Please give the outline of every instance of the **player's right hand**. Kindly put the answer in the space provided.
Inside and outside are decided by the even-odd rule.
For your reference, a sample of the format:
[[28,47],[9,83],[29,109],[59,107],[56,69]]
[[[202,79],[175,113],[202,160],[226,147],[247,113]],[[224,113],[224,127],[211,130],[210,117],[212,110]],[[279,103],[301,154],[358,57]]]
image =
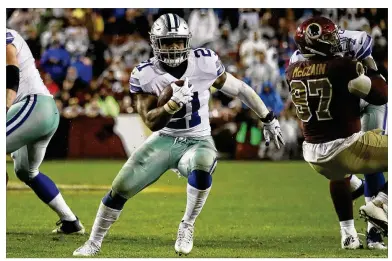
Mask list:
[[186,77],[184,81],[184,85],[182,86],[177,86],[174,81],[170,86],[171,86],[173,90],[173,94],[171,98],[171,100],[172,100],[180,106],[182,106],[192,101],[193,93],[193,86],[190,86],[189,81],[190,80]]
[[273,139],[275,144],[278,150],[281,146],[279,145],[285,145],[285,141],[284,141],[279,122],[276,118],[275,116],[271,121],[267,122],[264,122],[264,128],[263,132],[267,146],[269,146],[269,144],[272,137]]

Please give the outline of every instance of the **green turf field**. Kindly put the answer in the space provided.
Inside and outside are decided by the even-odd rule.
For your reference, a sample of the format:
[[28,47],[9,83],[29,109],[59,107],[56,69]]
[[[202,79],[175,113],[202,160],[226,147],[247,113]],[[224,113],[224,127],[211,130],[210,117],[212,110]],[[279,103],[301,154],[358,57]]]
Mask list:
[[[388,252],[364,250],[349,251],[340,249],[339,225],[329,197],[328,181],[316,173],[306,164],[302,162],[272,163],[220,162],[214,175],[210,196],[196,224],[193,250],[189,257],[386,257]],[[186,182],[184,178],[179,179],[173,172],[168,172],[148,190],[138,195],[127,203],[118,222],[114,224],[103,244],[99,257],[175,257],[174,246],[178,225],[183,215],[186,201]],[[81,236],[59,236],[50,234],[58,217],[29,190],[24,190],[22,184],[14,177],[11,164],[7,164],[10,181],[7,193],[7,257],[72,257],[72,252],[88,238],[88,234]],[[82,221],[89,233],[93,223],[99,203],[123,163],[122,161],[64,161],[54,162],[46,161],[39,170],[52,177],[55,182],[63,188],[62,193],[69,205]],[[365,233],[365,223],[358,218],[358,208],[363,202],[362,196],[357,202],[355,208],[355,222],[359,233]]]

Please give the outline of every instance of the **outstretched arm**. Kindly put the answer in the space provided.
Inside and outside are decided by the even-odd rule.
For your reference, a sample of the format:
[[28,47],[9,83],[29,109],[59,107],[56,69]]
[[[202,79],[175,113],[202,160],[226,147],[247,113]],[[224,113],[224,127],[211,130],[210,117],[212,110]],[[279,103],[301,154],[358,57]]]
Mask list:
[[264,103],[254,90],[248,85],[244,82],[236,78],[229,73],[225,72],[214,82],[213,86],[228,95],[235,97],[237,97],[256,113],[264,123],[269,121],[273,119],[266,118],[270,112],[267,108]]
[[268,110],[264,103],[254,90],[248,85],[242,81],[236,78],[229,73],[226,72],[219,76],[216,80],[213,85],[214,87],[231,96],[237,97],[255,112],[259,116],[261,120],[264,124],[264,134],[267,146],[269,145],[270,137],[273,137],[275,144],[279,150],[281,144],[285,144],[282,135],[280,126],[278,121],[274,115],[273,112]]

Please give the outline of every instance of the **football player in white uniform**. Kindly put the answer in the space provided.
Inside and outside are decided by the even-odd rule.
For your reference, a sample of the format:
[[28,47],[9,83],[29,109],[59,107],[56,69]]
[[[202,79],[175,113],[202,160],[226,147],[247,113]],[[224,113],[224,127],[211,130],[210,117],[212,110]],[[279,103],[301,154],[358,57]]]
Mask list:
[[[104,197],[101,203],[88,241],[74,252],[74,256],[90,256],[99,252],[104,237],[111,225],[117,220],[126,201],[151,184],[158,180],[163,173],[172,168],[177,169],[181,175],[188,178],[187,191],[187,202],[185,212],[179,225],[177,239],[175,243],[175,251],[179,254],[189,254],[193,246],[193,235],[195,221],[202,209],[211,188],[212,177],[217,161],[217,153],[210,131],[208,102],[210,97],[210,87],[213,86],[229,95],[238,97],[252,109],[264,123],[264,132],[267,143],[272,138],[278,148],[284,143],[278,120],[267,108],[251,87],[227,73],[218,56],[212,50],[201,48],[193,50],[190,47],[191,35],[187,23],[177,15],[169,13],[161,16],[155,21],[151,29],[150,38],[154,53],[154,57],[147,61],[140,64],[133,70],[130,81],[131,93],[138,112],[145,123],[154,133],[131,156],[120,171],[113,183],[111,191]],[[173,90],[173,94],[170,100],[163,106],[157,107],[157,98],[165,87],[170,85]],[[185,81],[183,87],[179,87],[174,82],[180,79]]]
[[[372,75],[379,74],[376,64],[372,56],[372,38],[366,32],[360,31],[341,30],[335,25],[340,43],[340,51],[344,57],[351,57],[360,61],[361,61],[367,70],[367,75]],[[372,199],[385,184],[385,179],[383,173],[365,174],[365,183],[353,174],[350,178],[350,185],[354,199],[360,196],[364,193],[366,202],[370,202]],[[380,129],[386,130],[387,122],[387,105],[378,106],[370,104],[363,100],[361,100],[361,119],[362,131],[366,132],[367,130]],[[368,221],[367,236],[366,238],[368,249],[387,249],[382,239],[381,233]],[[290,64],[306,59],[299,50],[296,50],[290,58]]]
[[59,122],[59,114],[55,102],[43,82],[38,71],[35,66],[34,59],[30,50],[27,44],[21,36],[16,31],[6,28],[6,103],[7,111],[6,116],[7,120],[6,125],[6,152],[11,154],[14,164],[14,169],[17,177],[32,189],[40,199],[57,213],[60,219],[57,225],[61,225],[52,232],[69,234],[73,233],[84,234],[84,228],[78,219],[67,205],[54,182],[47,176],[40,172],[38,168],[41,164],[45,154],[46,148],[57,129]]

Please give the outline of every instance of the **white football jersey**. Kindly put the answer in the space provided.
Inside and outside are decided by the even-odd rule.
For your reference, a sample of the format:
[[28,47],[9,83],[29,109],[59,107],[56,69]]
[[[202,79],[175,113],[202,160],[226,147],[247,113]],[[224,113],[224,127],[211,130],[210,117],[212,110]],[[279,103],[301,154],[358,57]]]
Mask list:
[[217,78],[226,71],[217,54],[211,50],[203,48],[199,48],[191,51],[188,58],[188,66],[183,76],[179,79],[166,72],[155,57],[139,64],[133,71],[130,78],[130,89],[131,93],[147,93],[159,96],[165,87],[171,83],[178,80],[184,80],[186,76],[194,87],[193,91],[194,93],[193,100],[176,113],[166,127],[159,132],[173,136],[188,137],[200,137],[210,135],[211,131],[209,120],[209,109],[208,105],[210,96],[210,88]]
[[6,28],[6,45],[11,44],[15,46],[17,53],[18,66],[20,71],[20,77],[19,86],[14,104],[18,102],[28,95],[37,94],[51,96],[51,95],[46,86],[45,86],[35,65],[35,61],[29,48],[25,40],[21,37],[19,33],[14,30]]
[[[372,38],[366,32],[362,31],[339,30],[340,42],[341,42],[342,52],[344,56],[354,58],[358,60],[362,60],[367,57],[371,56],[372,50]],[[296,63],[294,62],[306,60],[306,58],[301,54],[299,50],[296,50],[291,57],[289,64]]]

